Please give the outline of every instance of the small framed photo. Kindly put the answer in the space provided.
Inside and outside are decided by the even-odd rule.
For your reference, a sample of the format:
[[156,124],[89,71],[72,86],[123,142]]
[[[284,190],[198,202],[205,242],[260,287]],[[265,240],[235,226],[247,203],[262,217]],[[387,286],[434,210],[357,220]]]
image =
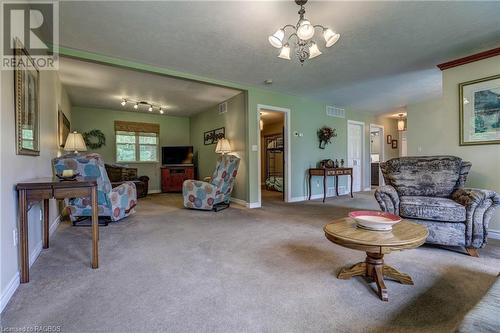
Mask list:
[[217,143],[219,139],[225,138],[225,127],[221,127],[214,130],[214,143]]
[[392,149],[397,149],[398,147],[398,141],[395,139],[394,138],[391,142]]
[[204,145],[210,145],[214,143],[215,143],[215,135],[214,130],[209,131],[205,132],[204,133]]
[[386,140],[387,144],[391,144],[392,142],[392,136],[391,135],[387,135],[387,139]]

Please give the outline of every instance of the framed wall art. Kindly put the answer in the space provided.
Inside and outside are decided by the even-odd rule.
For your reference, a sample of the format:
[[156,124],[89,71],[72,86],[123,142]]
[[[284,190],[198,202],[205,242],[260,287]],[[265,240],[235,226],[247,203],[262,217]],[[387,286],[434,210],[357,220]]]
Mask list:
[[389,144],[393,143],[392,142],[392,136],[391,135],[387,135],[386,143]]
[[64,147],[67,138],[71,128],[70,123],[70,122],[60,108],[59,107],[58,114],[58,142],[60,147]]
[[471,145],[500,144],[500,75],[496,75],[459,84],[459,127],[460,139],[459,144],[462,146]]
[[204,145],[207,145],[216,144],[220,139],[225,138],[225,127],[221,127],[216,129],[204,132]]
[[398,140],[394,139],[391,141],[391,145],[392,149],[397,149],[398,147]]
[[39,71],[36,65],[20,41],[16,37],[15,44],[15,60],[16,66],[14,72],[16,135],[16,153],[19,155],[29,155],[36,156],[40,155],[39,140]]

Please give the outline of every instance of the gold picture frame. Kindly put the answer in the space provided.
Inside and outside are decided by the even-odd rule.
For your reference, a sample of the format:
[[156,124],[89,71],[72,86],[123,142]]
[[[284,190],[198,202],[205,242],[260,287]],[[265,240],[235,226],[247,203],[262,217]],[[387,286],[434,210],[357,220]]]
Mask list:
[[18,38],[15,38],[15,62],[16,64],[14,72],[15,109],[16,131],[16,153],[20,155],[40,156],[40,139],[39,98],[40,81],[38,68]]
[[500,144],[500,74],[479,79],[461,83],[459,85],[459,146],[496,144]]

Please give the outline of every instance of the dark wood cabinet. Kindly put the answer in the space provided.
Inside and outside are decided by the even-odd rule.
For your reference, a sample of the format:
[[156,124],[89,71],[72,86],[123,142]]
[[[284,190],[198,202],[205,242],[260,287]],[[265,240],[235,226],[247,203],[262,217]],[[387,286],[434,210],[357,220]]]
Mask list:
[[162,192],[182,192],[182,186],[184,181],[188,179],[194,179],[195,175],[195,170],[194,166],[167,166],[169,165],[161,167],[161,182]]

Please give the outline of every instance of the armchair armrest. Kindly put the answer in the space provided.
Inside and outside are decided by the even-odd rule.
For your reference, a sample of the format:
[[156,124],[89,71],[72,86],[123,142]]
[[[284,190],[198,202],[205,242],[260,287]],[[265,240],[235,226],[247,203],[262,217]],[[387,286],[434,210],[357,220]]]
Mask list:
[[399,196],[397,192],[393,186],[388,185],[384,185],[379,187],[375,192],[375,197],[378,202],[381,209],[383,211],[398,215],[399,215]]
[[183,190],[184,206],[188,208],[192,208],[210,210],[213,208],[213,205],[219,202],[219,198],[224,196],[218,191],[217,187],[207,182],[194,180],[185,180],[183,184]]
[[451,196],[451,199],[464,206],[466,210],[466,247],[480,248],[486,245],[488,224],[492,217],[495,209],[500,203],[500,195],[493,191],[480,189],[468,188],[462,188],[454,191]]
[[132,182],[125,182],[118,186],[113,188],[109,194],[111,205],[111,209],[112,219],[116,221],[135,212],[133,211],[137,203],[137,193],[135,184]]

